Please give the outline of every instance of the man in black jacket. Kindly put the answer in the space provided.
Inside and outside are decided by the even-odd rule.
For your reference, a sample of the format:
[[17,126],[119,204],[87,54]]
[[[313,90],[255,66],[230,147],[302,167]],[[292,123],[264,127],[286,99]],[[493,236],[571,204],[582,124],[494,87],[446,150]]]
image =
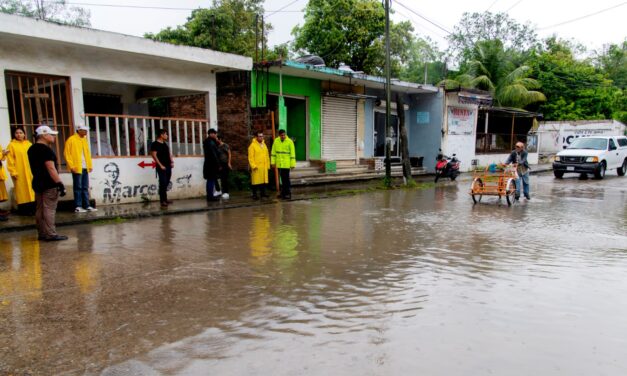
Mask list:
[[206,179],[206,187],[207,201],[219,201],[219,197],[214,197],[214,189],[220,170],[220,166],[218,154],[219,154],[217,144],[217,131],[211,127],[208,132],[208,137],[204,140],[203,145],[205,159],[203,167],[203,178]]
[[36,205],[36,213],[35,217],[38,233],[38,240],[53,241],[68,240],[66,236],[57,234],[55,224],[55,217],[59,196],[63,197],[66,193],[65,188],[58,173],[58,168],[56,155],[51,147],[55,143],[58,132],[53,130],[48,125],[41,125],[36,130],[36,143],[31,146],[27,152],[29,160],[30,168],[33,174],[32,187],[35,193]]

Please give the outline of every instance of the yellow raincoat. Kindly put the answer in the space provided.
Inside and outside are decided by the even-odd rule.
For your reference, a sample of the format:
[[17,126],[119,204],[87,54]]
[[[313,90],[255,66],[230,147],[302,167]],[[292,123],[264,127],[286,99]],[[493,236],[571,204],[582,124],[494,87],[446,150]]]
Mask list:
[[67,139],[65,144],[64,155],[67,163],[67,167],[73,174],[82,174],[82,157],[84,152],[87,169],[89,172],[92,168],[92,161],[88,143],[88,137],[81,137],[76,133]]
[[[0,166],[0,202],[3,202],[8,200],[8,194],[6,188],[5,181],[7,178],[6,173],[5,173],[3,163],[1,163]],[[4,153],[4,149],[0,144],[0,161],[4,161],[6,157]]]
[[248,149],[248,158],[251,169],[251,185],[268,184],[268,171],[270,167],[270,163],[268,149],[264,142],[260,143],[255,140],[254,139]]
[[32,186],[32,181],[33,177],[31,171],[27,151],[33,144],[27,140],[20,141],[13,139],[8,146],[9,154],[7,157],[7,167],[13,181],[16,201],[18,205],[28,203],[35,201],[35,195]]

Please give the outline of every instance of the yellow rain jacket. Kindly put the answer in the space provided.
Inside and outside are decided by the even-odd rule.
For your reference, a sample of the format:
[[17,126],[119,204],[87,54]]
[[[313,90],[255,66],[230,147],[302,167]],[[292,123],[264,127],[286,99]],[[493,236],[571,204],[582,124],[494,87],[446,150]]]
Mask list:
[[6,189],[5,182],[7,178],[6,173],[5,174],[3,163],[1,163],[5,158],[7,156],[3,153],[4,149],[0,144],[0,201],[1,202],[3,202],[8,200],[8,193]]
[[268,149],[264,142],[260,143],[255,140],[254,139],[248,149],[248,158],[251,169],[251,185],[268,184],[268,171],[270,167],[270,163]]
[[32,186],[32,181],[33,177],[31,171],[27,151],[33,144],[27,140],[20,141],[13,139],[8,146],[9,154],[7,157],[7,167],[13,181],[16,200],[18,205],[35,201],[35,195]]
[[77,134],[74,134],[66,140],[64,151],[64,154],[68,169],[73,173],[78,174],[82,174],[82,157],[84,152],[87,169],[88,171],[92,169],[92,161],[88,143],[88,137],[81,137]]
[[287,169],[296,167],[295,148],[293,142],[288,136],[283,142],[278,136],[274,141],[272,146],[271,159],[271,164],[280,169]]

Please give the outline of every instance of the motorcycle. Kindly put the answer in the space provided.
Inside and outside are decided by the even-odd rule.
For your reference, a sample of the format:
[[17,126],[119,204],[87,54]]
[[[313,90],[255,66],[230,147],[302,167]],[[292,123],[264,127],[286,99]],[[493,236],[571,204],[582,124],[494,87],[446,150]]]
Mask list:
[[453,154],[452,157],[449,157],[440,152],[436,158],[435,183],[441,178],[445,178],[447,177],[454,181],[460,173],[460,161],[456,158],[456,154]]

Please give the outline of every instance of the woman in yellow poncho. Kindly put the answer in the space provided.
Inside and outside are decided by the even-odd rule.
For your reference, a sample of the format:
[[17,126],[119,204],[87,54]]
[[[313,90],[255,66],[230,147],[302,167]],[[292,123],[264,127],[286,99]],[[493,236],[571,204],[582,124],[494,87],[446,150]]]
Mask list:
[[[5,181],[7,178],[6,174],[4,170],[3,162],[6,158],[8,150],[5,150],[0,144],[0,202],[4,202],[8,200],[8,195],[5,183]],[[9,213],[10,212],[6,211],[0,210],[0,221],[6,221]]]
[[18,212],[22,214],[33,215],[35,210],[35,196],[32,187],[32,174],[30,168],[27,152],[32,143],[26,139],[26,135],[23,128],[17,127],[14,131],[13,138],[8,147],[7,165],[9,173],[13,179],[15,196],[18,207]]
[[270,162],[268,149],[264,141],[263,132],[256,132],[256,140],[253,140],[248,149],[248,158],[251,170],[251,178],[252,198],[255,200],[260,199],[256,192],[259,190],[262,197],[269,197],[266,193],[266,185],[268,182],[268,171],[270,167]]

